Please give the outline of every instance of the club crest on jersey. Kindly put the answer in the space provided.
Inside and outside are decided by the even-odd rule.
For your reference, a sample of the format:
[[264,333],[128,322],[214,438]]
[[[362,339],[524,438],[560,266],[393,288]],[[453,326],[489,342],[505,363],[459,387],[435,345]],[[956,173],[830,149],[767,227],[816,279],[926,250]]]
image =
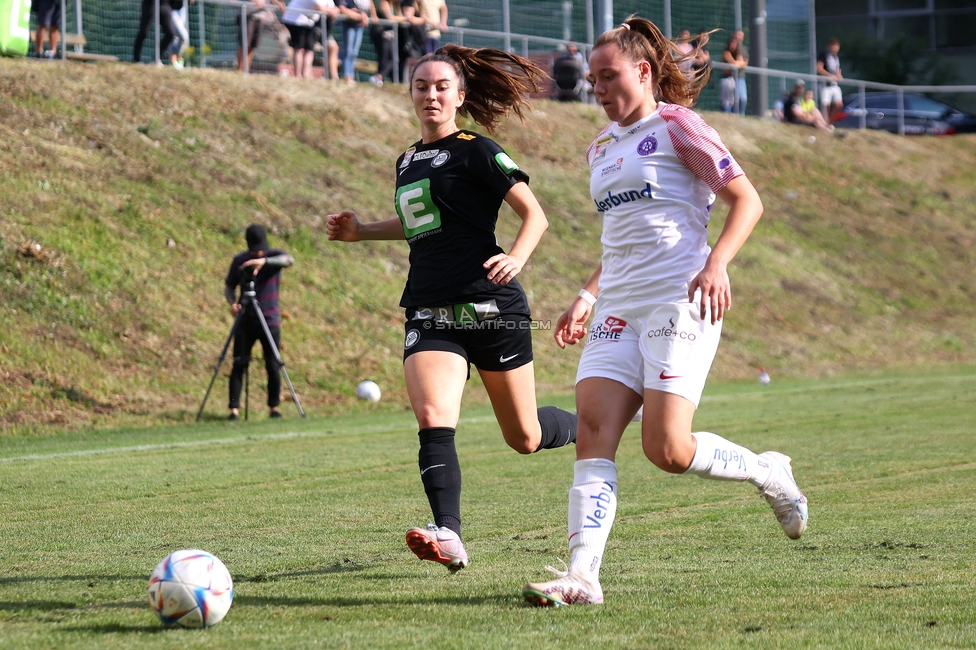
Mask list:
[[620,340],[623,331],[627,324],[624,320],[612,316],[608,316],[600,323],[595,324],[591,330],[588,342],[605,341],[615,342]]
[[443,165],[450,157],[450,152],[445,150],[440,152],[431,162],[431,167],[437,168]]
[[616,173],[621,170],[624,159],[619,157],[613,165],[606,166],[601,169],[601,177],[605,177],[612,174]]
[[420,334],[418,330],[412,329],[407,332],[404,343],[404,348],[409,348],[416,344],[419,340]]
[[649,156],[657,151],[658,143],[657,139],[652,135],[648,135],[640,142],[637,148],[637,153],[642,156]]
[[635,202],[645,198],[653,198],[653,188],[649,182],[645,182],[645,188],[638,190],[625,190],[615,194],[612,192],[608,191],[606,197],[600,200],[593,199],[599,213],[601,213],[625,203]]

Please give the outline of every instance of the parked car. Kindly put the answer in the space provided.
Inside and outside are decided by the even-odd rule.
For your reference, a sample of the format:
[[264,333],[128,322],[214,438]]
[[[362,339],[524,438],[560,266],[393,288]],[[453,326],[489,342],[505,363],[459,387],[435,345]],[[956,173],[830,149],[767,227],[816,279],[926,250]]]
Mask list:
[[[976,132],[976,115],[968,114],[948,105],[920,94],[904,93],[904,112],[905,134],[949,135],[953,133]],[[860,128],[860,116],[864,114],[867,128],[886,130],[893,133],[898,133],[898,97],[896,93],[888,92],[865,92],[865,108],[860,107],[860,99],[858,95],[848,97],[836,123],[837,128]]]

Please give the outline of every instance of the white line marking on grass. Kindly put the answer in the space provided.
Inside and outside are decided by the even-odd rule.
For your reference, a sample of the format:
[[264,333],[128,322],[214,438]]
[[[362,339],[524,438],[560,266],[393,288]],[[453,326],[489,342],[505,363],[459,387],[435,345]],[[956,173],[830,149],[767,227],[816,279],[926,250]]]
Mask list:
[[[313,438],[345,434],[360,435],[391,432],[404,429],[403,425],[390,425],[390,426],[351,430],[334,430],[302,433],[292,432],[259,435],[253,434],[226,438],[140,445],[135,446],[102,448],[44,454],[34,454],[14,457],[0,458],[1,463],[54,460],[110,454],[125,454],[149,451],[259,442],[267,442],[303,438]],[[480,417],[476,418],[462,418],[458,424],[476,424],[496,421],[494,417]]]

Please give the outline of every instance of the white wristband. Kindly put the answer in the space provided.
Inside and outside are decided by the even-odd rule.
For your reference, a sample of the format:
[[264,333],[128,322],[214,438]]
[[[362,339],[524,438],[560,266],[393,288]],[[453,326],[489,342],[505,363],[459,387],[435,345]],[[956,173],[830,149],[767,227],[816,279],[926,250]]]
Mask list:
[[597,298],[584,288],[579,292],[578,297],[582,298],[584,301],[592,307],[597,302]]

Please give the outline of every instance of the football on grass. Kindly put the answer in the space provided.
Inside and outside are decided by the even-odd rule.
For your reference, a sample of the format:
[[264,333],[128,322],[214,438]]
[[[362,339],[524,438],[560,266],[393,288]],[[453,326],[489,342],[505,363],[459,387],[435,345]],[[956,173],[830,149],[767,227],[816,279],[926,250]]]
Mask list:
[[224,564],[216,556],[196,548],[172,552],[157,565],[150,578],[148,592],[150,605],[164,625],[190,628],[201,628],[212,627],[221,621],[227,613],[232,603],[233,595],[232,579]]

